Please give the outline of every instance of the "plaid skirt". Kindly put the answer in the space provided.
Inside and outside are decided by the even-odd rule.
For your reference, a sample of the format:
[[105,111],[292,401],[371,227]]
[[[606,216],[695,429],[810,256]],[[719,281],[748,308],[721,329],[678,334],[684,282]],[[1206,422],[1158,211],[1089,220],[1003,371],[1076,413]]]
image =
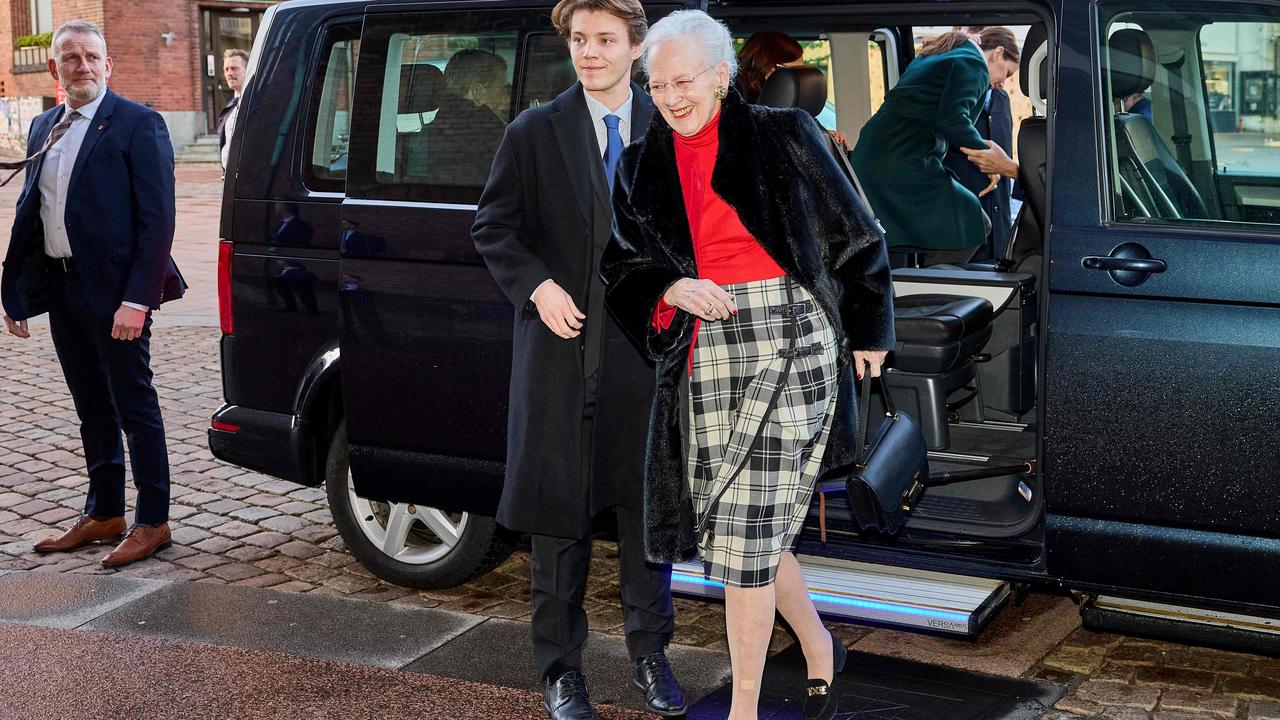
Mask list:
[[707,579],[737,587],[761,587],[773,583],[782,551],[792,549],[808,509],[826,445],[836,397],[838,352],[834,327],[806,289],[785,277],[724,286],[737,302],[738,314],[727,321],[700,323],[693,354],[689,393],[687,472],[698,528],[699,547]]

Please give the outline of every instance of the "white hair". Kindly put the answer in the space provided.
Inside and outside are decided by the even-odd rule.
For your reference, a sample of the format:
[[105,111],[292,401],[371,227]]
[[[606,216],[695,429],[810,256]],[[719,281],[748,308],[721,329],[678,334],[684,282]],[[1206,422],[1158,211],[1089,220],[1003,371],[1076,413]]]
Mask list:
[[723,62],[728,64],[730,82],[735,77],[738,69],[737,55],[734,50],[730,33],[726,25],[699,10],[680,10],[671,13],[651,26],[643,43],[642,68],[648,74],[653,50],[666,41],[678,38],[696,43],[702,47],[705,58],[711,66],[717,66]]
[[83,20],[72,20],[58,27],[54,32],[51,39],[51,46],[54,52],[58,52],[59,44],[63,36],[70,33],[95,35],[99,40],[104,54],[106,56],[106,43],[105,38],[100,28],[94,24]]

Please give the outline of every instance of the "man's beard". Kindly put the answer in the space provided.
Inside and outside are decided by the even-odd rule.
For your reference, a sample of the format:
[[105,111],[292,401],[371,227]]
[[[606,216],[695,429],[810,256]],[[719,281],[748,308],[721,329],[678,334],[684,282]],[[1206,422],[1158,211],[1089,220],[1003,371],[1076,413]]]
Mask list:
[[83,80],[72,84],[64,88],[68,97],[75,100],[83,102],[91,101],[97,98],[105,87],[105,83],[99,82],[95,80],[90,80],[87,85]]

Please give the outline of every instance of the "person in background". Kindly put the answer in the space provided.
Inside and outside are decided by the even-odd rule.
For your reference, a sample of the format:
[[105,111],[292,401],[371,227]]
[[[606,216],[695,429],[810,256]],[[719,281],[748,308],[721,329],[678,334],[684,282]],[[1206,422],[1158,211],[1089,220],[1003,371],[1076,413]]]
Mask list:
[[803,62],[803,48],[798,42],[784,33],[772,31],[760,31],[750,36],[738,54],[739,70],[736,85],[746,102],[753,104],[757,102],[765,81],[771,76],[778,66],[793,66]]
[[233,93],[233,97],[219,113],[217,124],[219,143],[220,161],[224,172],[228,163],[231,137],[234,131],[239,105],[245,82],[249,55],[245,50],[232,48],[224,51],[223,69],[225,82]]
[[1152,104],[1144,91],[1126,96],[1122,101],[1125,112],[1142,115],[1149,122],[1153,122],[1153,115]]
[[[976,258],[999,257],[1007,244],[1012,226],[1010,203],[1013,178],[997,172],[1001,177],[993,189],[987,190],[991,182],[990,173],[985,172],[969,159],[960,147],[950,146],[943,163],[956,177],[959,182],[980,198],[981,205],[991,222],[991,229],[985,245],[979,249]],[[1000,82],[991,86],[985,100],[983,108],[974,124],[979,133],[993,147],[998,147],[1007,155],[1012,154],[1012,115],[1009,96]],[[1012,31],[1003,27],[977,28],[978,42],[984,53],[997,47],[1016,46],[1016,39]],[[966,30],[971,32],[975,29],[967,26]]]
[[990,146],[973,125],[983,110],[990,86],[1005,82],[1017,69],[1020,55],[1016,46],[1001,46],[985,51],[969,33],[951,30],[927,43],[886,96],[884,103],[862,129],[852,160],[876,215],[885,228],[885,238],[891,250],[925,253],[925,264],[968,262],[986,241],[988,221],[977,196],[959,183],[942,162],[950,146],[967,148],[985,156],[1004,152]]
[[601,262],[609,306],[621,326],[658,362],[657,391],[647,428],[648,450],[644,474],[646,551],[654,562],[685,561],[699,549],[707,580],[725,585],[726,626],[732,669],[731,720],[757,719],[762,674],[776,616],[779,611],[801,641],[809,680],[798,692],[806,720],[831,720],[840,705],[831,684],[846,662],[847,649],[825,628],[809,596],[803,572],[793,552],[822,466],[855,444],[847,418],[855,416],[852,375],[878,375],[888,349],[894,345],[890,275],[883,239],[811,115],[797,108],[782,110],[747,104],[731,88],[737,62],[728,28],[699,10],[675,11],[655,24],[645,44],[644,65],[657,112],[642,141],[624,150],[613,197],[614,235]]

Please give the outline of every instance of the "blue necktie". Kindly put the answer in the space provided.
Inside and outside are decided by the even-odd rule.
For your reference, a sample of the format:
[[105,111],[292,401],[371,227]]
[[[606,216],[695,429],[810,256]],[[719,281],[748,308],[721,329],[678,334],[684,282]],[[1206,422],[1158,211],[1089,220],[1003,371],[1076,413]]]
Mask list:
[[623,144],[619,129],[620,118],[612,113],[603,117],[607,130],[607,144],[603,158],[605,174],[610,191],[612,191],[617,164],[623,149]]

